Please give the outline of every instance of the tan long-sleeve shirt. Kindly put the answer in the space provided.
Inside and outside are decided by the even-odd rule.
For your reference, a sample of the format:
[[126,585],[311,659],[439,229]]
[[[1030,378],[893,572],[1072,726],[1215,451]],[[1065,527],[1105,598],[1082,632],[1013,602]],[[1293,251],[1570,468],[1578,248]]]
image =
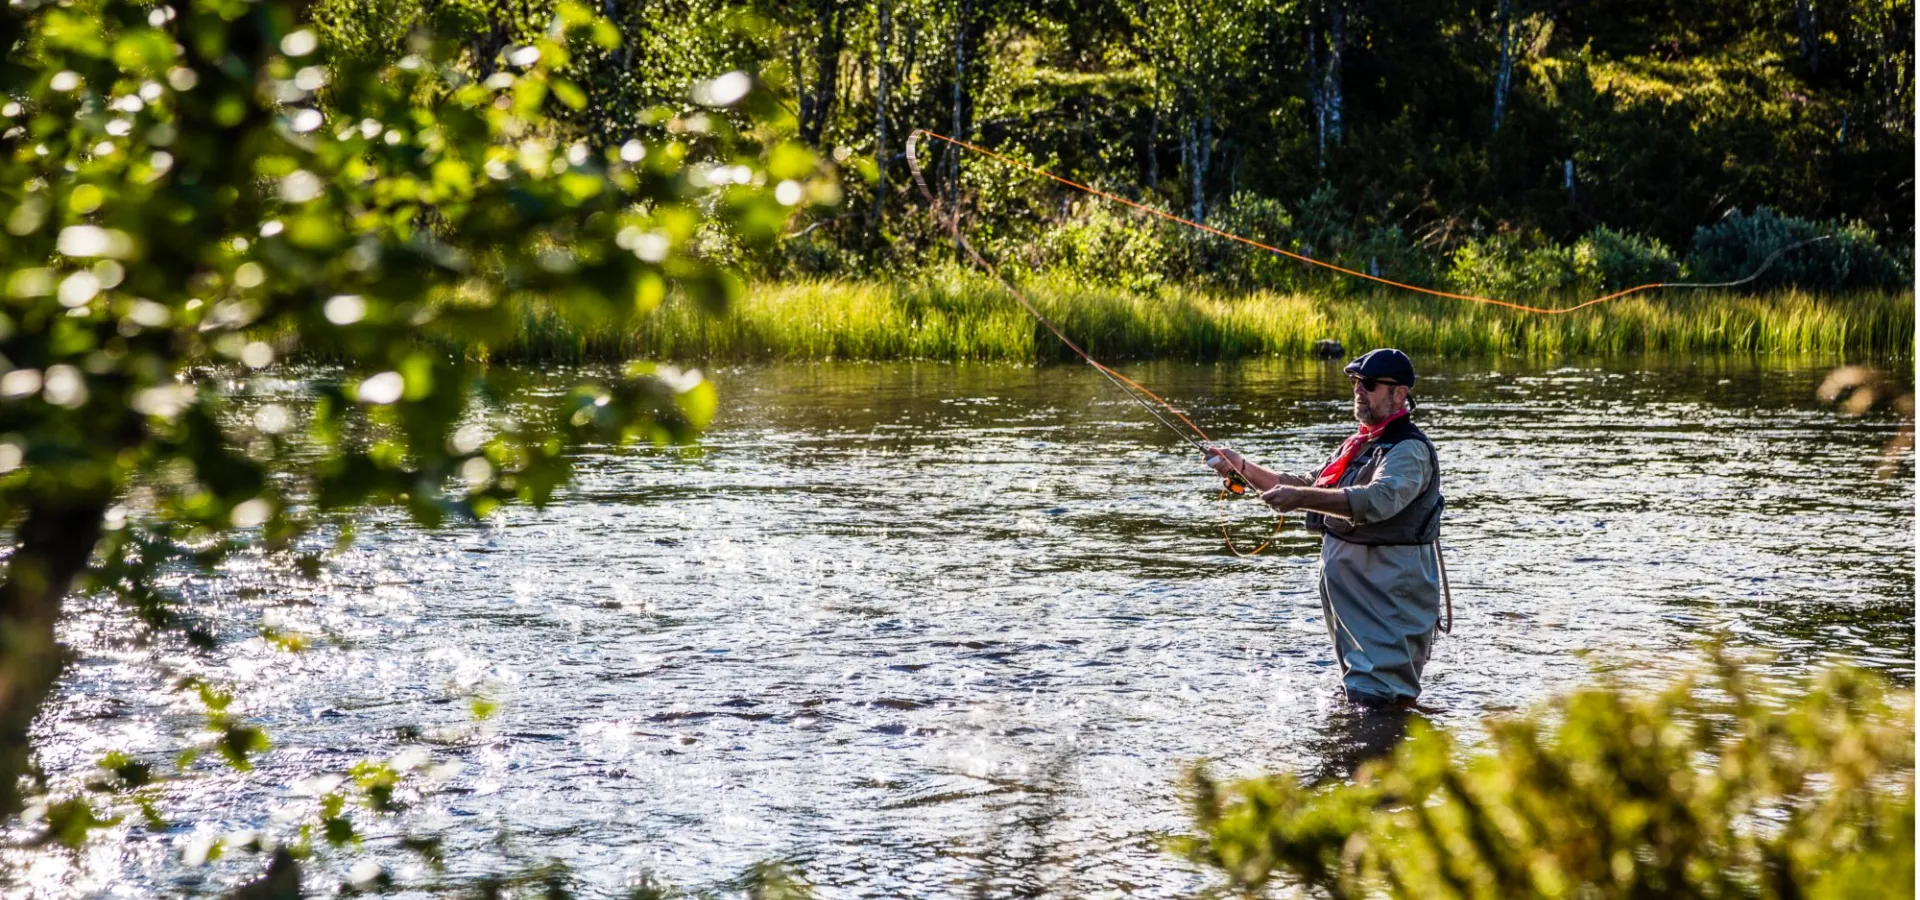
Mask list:
[[[1371,546],[1346,542],[1329,533],[1323,535],[1320,595],[1347,691],[1369,701],[1386,702],[1417,699],[1421,691],[1421,676],[1440,616],[1441,588],[1436,548],[1431,545]],[[1392,446],[1367,483],[1344,487],[1355,524],[1371,524],[1394,516],[1419,496],[1435,473],[1434,462],[1425,443],[1410,439]]]

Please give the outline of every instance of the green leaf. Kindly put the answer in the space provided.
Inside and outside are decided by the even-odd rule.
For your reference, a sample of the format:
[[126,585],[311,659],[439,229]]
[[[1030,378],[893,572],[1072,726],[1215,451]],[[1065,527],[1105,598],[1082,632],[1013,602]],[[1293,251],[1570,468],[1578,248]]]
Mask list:
[[269,750],[270,743],[264,731],[251,726],[235,724],[227,726],[222,732],[216,745],[222,756],[232,768],[241,771],[250,771],[252,767],[251,755]]
[[676,402],[682,414],[691,427],[697,430],[705,429],[711,422],[718,408],[718,393],[710,381],[702,380],[690,388],[679,393],[676,398]]
[[114,776],[120,789],[138,788],[149,783],[152,778],[152,770],[150,765],[134,759],[121,751],[111,751],[98,764],[100,768],[104,769]]
[[579,110],[585,108],[587,101],[586,93],[571,81],[563,78],[554,78],[549,80],[548,85],[555,97],[568,107],[575,110]]
[[85,843],[91,831],[116,825],[121,821],[121,817],[99,818],[83,798],[72,798],[52,804],[46,808],[43,818],[45,827],[40,840],[44,842],[56,842],[71,849],[78,849]]
[[766,152],[766,167],[769,179],[778,180],[802,180],[814,172],[818,159],[813,151],[801,143],[788,141],[772,145]]

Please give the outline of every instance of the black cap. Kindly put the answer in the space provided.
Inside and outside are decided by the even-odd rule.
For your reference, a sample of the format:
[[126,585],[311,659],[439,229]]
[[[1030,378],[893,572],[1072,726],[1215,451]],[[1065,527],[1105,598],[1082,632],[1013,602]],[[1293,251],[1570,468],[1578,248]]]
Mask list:
[[1415,372],[1410,358],[1398,349],[1382,348],[1370,351],[1358,357],[1346,366],[1344,370],[1347,374],[1365,378],[1386,379],[1410,387],[1415,383]]

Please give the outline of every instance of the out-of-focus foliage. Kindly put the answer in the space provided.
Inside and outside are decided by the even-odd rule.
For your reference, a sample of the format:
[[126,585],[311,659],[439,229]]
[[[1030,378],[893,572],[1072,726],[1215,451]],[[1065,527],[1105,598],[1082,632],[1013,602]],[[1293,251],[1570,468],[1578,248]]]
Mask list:
[[1882,478],[1896,477],[1903,461],[1910,461],[1915,437],[1915,403],[1912,391],[1874,368],[1850,364],[1832,371],[1816,390],[1816,395],[1821,402],[1834,405],[1843,415],[1858,416],[1881,410],[1890,410],[1899,418],[1899,429],[1883,448],[1881,461],[1875,473]]
[[1223,784],[1198,771],[1194,778],[1195,815],[1201,834],[1184,845],[1193,858],[1217,869],[1237,891],[1256,896],[1286,883],[1302,883],[1335,897],[1387,896],[1437,898],[1693,896],[1730,898],[1861,897],[1908,889],[1914,878],[1913,697],[1860,670],[1832,669],[1793,689],[1764,688],[1757,677],[1717,653],[1714,670],[1649,697],[1617,686],[1581,690],[1548,711],[1489,723],[1489,750],[1462,758],[1445,732],[1421,728],[1388,759],[1368,765],[1351,783],[1310,786],[1287,774]]
[[[282,552],[331,515],[371,504],[399,506],[428,526],[516,500],[544,503],[569,474],[569,449],[587,443],[684,441],[713,415],[715,394],[697,373],[638,363],[552,398],[514,398],[511,379],[438,347],[504,340],[530,303],[581,325],[624,327],[672,296],[718,311],[737,293],[740,277],[700,250],[706,234],[747,249],[771,242],[794,210],[835,193],[807,147],[743,137],[734,122],[781,121],[777,100],[743,71],[712,70],[677,107],[646,110],[649,125],[612,138],[566,127],[590,102],[573,73],[585,60],[620,51],[618,31],[584,7],[565,3],[532,11],[539,23],[490,56],[410,27],[397,57],[329,43],[348,26],[308,27],[290,0],[187,0],[166,6],[125,0],[11,3],[0,15],[0,222],[0,525],[9,543],[0,606],[0,816],[22,810],[30,723],[61,668],[53,630],[69,588],[113,590],[150,626],[178,624],[173,601],[152,576],[168,564],[211,564],[239,542]],[[311,411],[268,405],[244,420],[225,413],[225,401],[275,361],[306,353],[339,363],[314,379]],[[267,742],[202,687],[221,755],[240,767]],[[363,43],[403,41],[381,21],[359,21]]]

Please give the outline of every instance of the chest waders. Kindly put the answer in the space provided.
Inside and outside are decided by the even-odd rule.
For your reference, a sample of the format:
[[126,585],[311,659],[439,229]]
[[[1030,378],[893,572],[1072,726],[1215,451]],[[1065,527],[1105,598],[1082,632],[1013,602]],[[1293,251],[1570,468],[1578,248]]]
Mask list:
[[1306,513],[1304,524],[1309,531],[1326,534],[1344,542],[1372,546],[1409,546],[1432,545],[1445,601],[1445,623],[1439,631],[1450,635],[1453,622],[1451,595],[1439,541],[1440,523],[1444,507],[1444,497],[1440,490],[1440,470],[1437,453],[1431,441],[1408,419],[1403,417],[1389,424],[1385,431],[1362,449],[1354,465],[1349,465],[1335,486],[1341,488],[1369,483],[1393,447],[1402,442],[1415,441],[1425,446],[1432,462],[1432,475],[1418,496],[1395,515],[1376,523],[1357,525],[1347,520],[1312,512]]

